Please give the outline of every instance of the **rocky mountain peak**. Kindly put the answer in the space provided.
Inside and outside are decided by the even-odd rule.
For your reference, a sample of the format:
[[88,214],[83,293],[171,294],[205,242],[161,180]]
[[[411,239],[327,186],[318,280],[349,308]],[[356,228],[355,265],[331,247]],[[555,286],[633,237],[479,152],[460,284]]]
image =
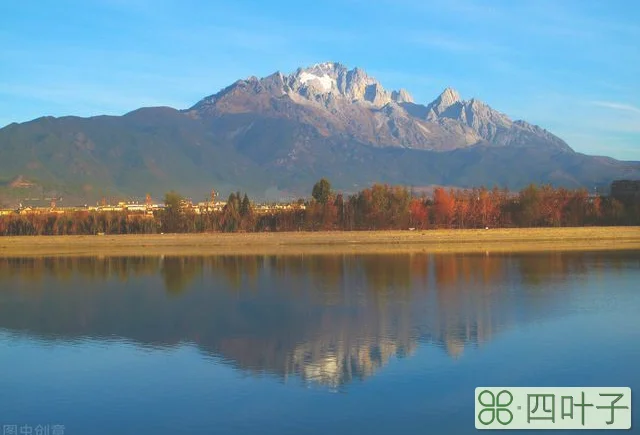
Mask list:
[[391,95],[392,100],[398,103],[412,103],[414,102],[413,98],[406,89],[401,89],[397,91],[392,91],[392,97]]
[[374,78],[370,76],[363,70],[357,67],[350,70],[342,64],[334,62],[325,62],[305,68],[300,68],[286,79],[288,89],[309,99],[325,100],[328,93],[351,102],[367,102],[376,107],[381,107],[392,101],[399,103],[414,101],[411,96],[406,90],[388,91]]
[[326,62],[322,63],[318,63],[308,67],[304,68],[299,68],[298,71],[304,71],[309,73],[322,75],[325,74],[332,76],[336,79],[340,73],[349,70],[343,64],[336,62]]
[[454,89],[448,87],[431,103],[427,106],[428,112],[428,120],[435,120],[445,113],[448,109],[457,104],[462,102],[461,98],[458,92]]
[[456,103],[461,101],[461,98],[458,92],[454,88],[447,87],[440,95],[438,98],[444,106],[448,107]]

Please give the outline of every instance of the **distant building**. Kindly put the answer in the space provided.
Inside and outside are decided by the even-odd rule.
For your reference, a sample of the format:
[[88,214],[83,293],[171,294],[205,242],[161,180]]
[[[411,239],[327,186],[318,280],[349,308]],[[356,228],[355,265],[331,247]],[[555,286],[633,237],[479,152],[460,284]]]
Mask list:
[[140,212],[145,213],[149,207],[147,204],[132,204],[130,203],[125,205],[126,210],[130,212]]
[[202,214],[214,212],[218,212],[223,210],[227,202],[215,201],[204,201],[206,202],[201,202],[193,206],[194,210],[196,214]]
[[640,180],[617,180],[611,183],[611,197],[618,200],[625,202],[635,201],[640,203]]
[[106,205],[97,207],[97,211],[102,212],[120,212],[125,211],[125,207],[123,203],[122,205],[116,205],[118,206],[110,205]]
[[274,204],[258,204],[254,207],[254,211],[258,214],[264,214],[280,212],[284,211],[301,210],[305,210],[306,208],[305,204],[291,203],[276,203]]

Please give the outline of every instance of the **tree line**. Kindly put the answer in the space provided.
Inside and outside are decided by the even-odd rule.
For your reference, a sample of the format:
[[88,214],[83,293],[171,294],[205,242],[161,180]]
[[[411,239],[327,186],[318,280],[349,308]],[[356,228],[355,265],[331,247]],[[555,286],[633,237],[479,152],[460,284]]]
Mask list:
[[185,207],[183,197],[174,191],[165,195],[165,208],[150,215],[122,212],[77,211],[72,213],[14,214],[0,217],[0,235],[62,235],[183,233],[216,232],[251,232],[419,229],[452,228],[458,229],[473,228],[589,226],[640,225],[640,204],[603,196],[590,196],[585,189],[572,190],[544,185],[531,185],[514,194],[505,189],[493,188],[453,189],[435,188],[432,195],[416,195],[405,187],[377,184],[349,196],[334,192],[328,180],[322,179],[313,186],[311,198],[301,202],[306,206],[258,213],[246,193],[236,192],[231,194],[222,210],[215,211],[207,209],[198,214],[192,207]]

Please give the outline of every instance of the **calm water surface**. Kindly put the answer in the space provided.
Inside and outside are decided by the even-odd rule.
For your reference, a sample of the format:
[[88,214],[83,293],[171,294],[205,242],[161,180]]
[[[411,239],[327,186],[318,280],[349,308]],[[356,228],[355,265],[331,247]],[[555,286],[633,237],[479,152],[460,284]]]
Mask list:
[[[355,434],[474,433],[474,387],[483,386],[628,386],[640,393],[640,252],[635,252],[542,254],[273,256],[217,257],[0,259],[0,424],[63,424],[66,434],[311,434]],[[633,410],[634,424],[638,425],[638,408]]]

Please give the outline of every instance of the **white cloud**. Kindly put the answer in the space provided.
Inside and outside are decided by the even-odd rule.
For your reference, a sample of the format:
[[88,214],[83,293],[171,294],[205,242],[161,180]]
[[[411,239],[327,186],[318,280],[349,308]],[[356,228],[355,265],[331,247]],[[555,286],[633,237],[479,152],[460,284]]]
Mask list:
[[640,108],[632,105],[617,102],[603,101],[592,101],[591,104],[601,107],[617,110],[635,113],[636,114],[640,114]]

